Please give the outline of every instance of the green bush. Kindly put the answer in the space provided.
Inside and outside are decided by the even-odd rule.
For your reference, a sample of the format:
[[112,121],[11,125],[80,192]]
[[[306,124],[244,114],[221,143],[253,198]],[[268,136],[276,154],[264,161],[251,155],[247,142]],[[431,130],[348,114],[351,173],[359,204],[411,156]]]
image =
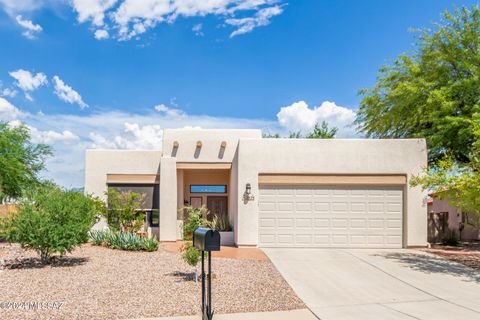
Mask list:
[[150,252],[157,251],[159,246],[159,244],[158,240],[154,237],[148,237],[146,238],[142,238],[141,241],[141,248],[146,251]]
[[99,200],[78,192],[64,190],[52,184],[44,184],[29,191],[19,204],[19,210],[7,219],[2,220],[0,229],[4,238],[11,243],[18,243],[24,248],[36,251],[40,256],[42,263],[49,263],[52,254],[57,253],[64,254],[72,251],[75,247],[88,241],[88,232],[96,220],[96,215],[102,206]]
[[199,262],[201,257],[201,253],[189,242],[188,242],[183,245],[182,250],[183,252],[182,257],[185,262],[191,266],[195,267],[198,263]]
[[107,233],[106,231],[100,230],[91,230],[89,233],[90,238],[95,245],[99,245],[99,246],[104,244]]
[[197,208],[189,207],[185,207],[179,210],[186,210],[187,214],[187,218],[183,221],[183,240],[192,240],[193,233],[196,228],[209,226],[209,222],[206,218],[209,212],[206,207]]
[[219,216],[215,216],[212,221],[211,226],[213,228],[219,231],[232,231],[228,218],[226,215],[221,215]]
[[120,232],[112,231],[108,232],[107,231],[105,238],[105,243],[109,248],[116,249],[121,249],[120,238]]
[[444,245],[453,246],[458,246],[459,244],[459,237],[456,231],[452,229],[448,229],[445,233],[442,238],[442,242]]
[[118,192],[113,188],[109,188],[106,194],[107,196],[107,205],[108,209],[105,214],[108,223],[111,230],[126,232],[135,232],[139,230],[145,222],[145,214],[141,209],[144,205],[145,199],[145,195],[136,193],[135,192],[125,191]]

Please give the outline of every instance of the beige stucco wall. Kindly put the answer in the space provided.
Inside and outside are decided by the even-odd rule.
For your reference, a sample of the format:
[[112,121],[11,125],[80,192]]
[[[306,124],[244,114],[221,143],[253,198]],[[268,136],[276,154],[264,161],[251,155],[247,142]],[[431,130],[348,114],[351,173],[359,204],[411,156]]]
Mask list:
[[[261,138],[261,130],[253,129],[164,129],[163,144],[164,155],[176,158],[177,162],[218,162],[223,163],[232,161],[239,138]],[[173,147],[174,140],[180,144],[176,151]],[[221,141],[226,141],[226,147],[222,150],[221,145]],[[202,148],[197,148],[197,140],[202,142]]]
[[159,233],[160,233],[159,238],[162,241],[174,241],[177,239],[179,226],[177,222],[177,177],[176,162],[174,158],[166,157],[162,157],[160,165],[160,219],[159,224],[160,228]]
[[85,192],[99,197],[104,200],[107,189],[107,174],[158,174],[159,170],[160,159],[162,155],[162,151],[126,150],[111,150],[89,149],[85,151]]
[[[348,140],[335,139],[329,140],[291,139],[241,139],[238,148],[238,170],[235,174],[236,178],[238,214],[235,218],[236,232],[236,244],[242,246],[257,245],[258,239],[258,198],[245,204],[242,198],[246,183],[250,183],[252,187],[252,194],[258,196],[258,173],[337,174],[405,174],[408,180],[414,175],[421,173],[422,168],[427,165],[427,150],[425,140],[421,139],[395,140],[352,139]],[[406,186],[404,211],[406,212],[404,229],[406,246],[424,246],[427,242],[427,213],[426,200],[427,194],[419,188],[413,188]]]

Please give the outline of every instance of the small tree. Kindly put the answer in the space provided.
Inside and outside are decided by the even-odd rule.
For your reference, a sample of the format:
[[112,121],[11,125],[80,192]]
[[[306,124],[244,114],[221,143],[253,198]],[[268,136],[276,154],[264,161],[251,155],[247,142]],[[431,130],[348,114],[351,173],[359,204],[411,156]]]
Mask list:
[[[209,213],[209,211],[206,207],[202,206],[201,208],[194,208],[190,206],[179,209],[182,211],[186,211],[188,217],[184,220],[183,227],[183,240],[193,240],[193,232],[199,227],[210,227],[211,223],[206,218]],[[186,242],[181,248],[182,256],[183,260],[188,264],[193,267],[195,267],[195,280],[197,283],[198,275],[198,263],[202,254],[189,242]]]
[[330,128],[327,122],[323,121],[320,126],[317,122],[312,132],[306,136],[306,138],[311,139],[330,139],[335,138],[335,136],[339,128],[333,127]]
[[210,225],[210,222],[205,218],[209,215],[209,211],[204,205],[200,208],[194,208],[190,206],[188,206],[179,210],[186,211],[187,217],[183,223],[183,240],[193,240],[193,233],[196,228],[201,227],[205,227]]
[[97,213],[102,207],[102,201],[74,191],[67,191],[51,184],[47,183],[28,192],[20,202],[18,211],[8,218],[1,222],[0,231],[5,239],[12,243],[18,243],[24,248],[36,251],[40,256],[42,263],[49,263],[52,254],[57,253],[64,254],[73,250],[73,248],[88,241],[88,232],[95,222]]
[[142,209],[145,202],[145,195],[129,191],[121,191],[119,192],[113,188],[109,188],[106,194],[107,196],[107,205],[106,216],[110,229],[117,230],[124,232],[135,232],[139,230],[144,223],[145,218],[145,214]]
[[38,174],[45,166],[45,159],[52,154],[51,148],[43,144],[35,144],[31,142],[29,129],[24,125],[13,127],[4,122],[0,122],[0,203],[4,203],[11,199],[15,199],[21,197],[26,189],[31,186],[39,183]]

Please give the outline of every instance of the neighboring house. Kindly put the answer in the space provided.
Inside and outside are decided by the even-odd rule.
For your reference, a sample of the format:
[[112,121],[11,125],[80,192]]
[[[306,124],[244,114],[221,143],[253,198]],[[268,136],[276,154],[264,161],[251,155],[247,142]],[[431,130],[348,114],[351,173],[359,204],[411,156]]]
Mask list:
[[[436,242],[440,241],[443,234],[448,228],[456,231],[460,235],[460,239],[465,241],[474,240],[479,240],[479,230],[473,228],[468,225],[468,214],[460,212],[462,211],[449,205],[448,200],[436,198],[430,193],[428,201],[428,238],[429,242]],[[463,223],[463,229],[460,233],[460,227]]]
[[158,227],[149,222],[162,241],[175,241],[181,237],[182,211],[177,209],[187,205],[197,206],[205,205],[216,215],[227,215],[234,230],[234,242],[238,246],[281,247],[359,247],[398,248],[412,246],[423,246],[427,244],[426,194],[419,188],[407,185],[411,176],[419,174],[427,163],[427,147],[424,139],[383,140],[379,139],[280,139],[262,138],[261,130],[234,130],[166,129],[163,134],[163,151],[119,150],[86,150],[85,191],[104,198],[108,186],[141,191],[148,194],[150,209],[159,209]]

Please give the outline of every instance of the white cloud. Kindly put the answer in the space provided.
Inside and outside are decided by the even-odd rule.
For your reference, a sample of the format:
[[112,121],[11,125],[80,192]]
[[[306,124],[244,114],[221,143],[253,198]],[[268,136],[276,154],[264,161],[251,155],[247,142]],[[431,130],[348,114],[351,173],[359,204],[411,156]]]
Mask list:
[[68,103],[73,104],[78,104],[82,110],[88,106],[83,100],[80,94],[77,92],[71,87],[65,84],[59,77],[55,75],[53,78],[54,84],[54,93],[62,100]]
[[271,18],[275,16],[279,15],[284,11],[280,5],[275,5],[275,6],[264,8],[256,12],[253,17],[239,18],[231,18],[226,20],[225,23],[229,25],[236,26],[238,30],[236,30],[230,34],[230,37],[235,37],[235,36],[251,32],[256,28],[261,26],[265,26],[271,23]]
[[42,7],[47,4],[46,1],[42,0],[0,0],[0,4],[3,9],[11,16],[13,16],[18,13],[21,12],[30,12],[38,9]]
[[31,126],[26,126],[29,128],[33,142],[38,143],[51,144],[59,142],[69,142],[78,141],[80,138],[68,130],[64,130],[63,132],[59,132],[51,130],[41,131],[36,128]]
[[197,24],[196,24],[192,27],[192,31],[196,34],[195,35],[199,36],[203,36],[205,34],[202,32],[203,26],[203,24],[201,23]]
[[355,135],[355,131],[352,126],[354,119],[355,121],[356,114],[353,110],[341,106],[337,106],[334,102],[325,101],[318,107],[309,108],[308,104],[304,101],[299,101],[285,107],[282,107],[277,115],[277,118],[280,125],[289,131],[301,131],[305,133],[313,129],[316,123],[320,123],[325,120],[331,126],[339,128],[338,137],[350,137]]
[[25,37],[29,39],[34,39],[36,34],[42,31],[44,29],[38,24],[34,24],[31,20],[25,19],[23,19],[21,15],[17,15],[16,18],[17,23],[25,30],[22,34]]
[[15,90],[11,88],[1,88],[1,82],[0,84],[0,96],[6,97],[13,98],[17,95],[18,92]]
[[[118,31],[115,38],[122,40],[128,40],[146,32],[149,28],[153,28],[160,23],[173,23],[179,17],[203,17],[207,15],[217,16],[222,21],[230,21],[229,25],[237,27],[235,35],[249,32],[257,27],[269,24],[271,17],[282,13],[282,9],[279,3],[283,0],[141,0],[73,0],[72,5],[77,14],[77,18],[80,23],[90,21],[94,28],[106,26],[110,29]],[[195,25],[193,32],[201,36],[202,23]],[[243,18],[236,18],[237,15],[243,15]]]
[[167,117],[184,117],[187,115],[186,114],[183,110],[176,108],[172,108],[168,107],[164,104],[159,104],[154,107],[155,110],[163,115]]
[[163,132],[162,128],[158,125],[147,125],[141,126],[137,123],[124,122],[124,131],[121,135],[117,135],[110,140],[100,134],[92,132],[89,136],[92,141],[92,147],[97,148],[131,149],[161,149]]
[[40,87],[47,84],[48,82],[47,78],[45,74],[40,72],[34,75],[29,71],[20,69],[12,71],[8,74],[16,80],[14,84],[25,92],[25,96],[29,101],[34,101],[29,92],[35,91]]
[[0,98],[0,121],[12,121],[17,119],[22,116],[26,115],[27,114],[21,111],[15,106],[5,99],[1,97]]
[[94,35],[97,40],[109,39],[109,34],[107,30],[103,29],[99,29],[95,31]]
[[73,0],[72,5],[78,14],[77,20],[82,23],[91,20],[93,25],[98,27],[104,25],[105,12],[114,6],[117,0]]

